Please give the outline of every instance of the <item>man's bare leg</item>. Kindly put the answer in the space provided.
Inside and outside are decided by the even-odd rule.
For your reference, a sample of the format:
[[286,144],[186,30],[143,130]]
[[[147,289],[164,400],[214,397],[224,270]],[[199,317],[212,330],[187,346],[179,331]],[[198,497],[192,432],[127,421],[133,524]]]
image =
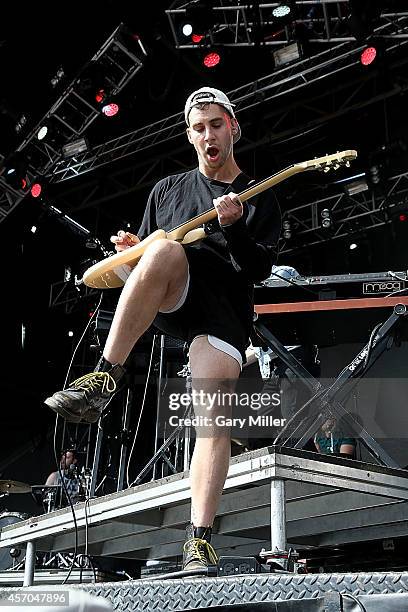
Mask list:
[[181,297],[188,277],[188,263],[183,247],[176,242],[165,240],[157,240],[147,249],[136,268],[133,270],[122,291],[103,353],[104,358],[110,363],[118,363],[123,365],[138,338],[148,329],[160,309],[168,310],[175,306]]
[[[220,427],[214,429],[211,435],[207,437],[197,436],[190,469],[190,474],[192,505],[191,517],[194,526],[212,526],[224,485],[226,476],[228,471],[231,445],[229,428]],[[237,361],[229,355],[213,347],[205,336],[196,338],[190,346],[190,364],[194,388],[194,379],[208,379],[208,385],[206,382],[206,391],[210,393],[217,393],[221,379],[233,381],[239,378],[240,367]],[[223,389],[230,392],[234,389]],[[223,414],[223,406],[219,413]],[[213,416],[210,411],[208,416]]]

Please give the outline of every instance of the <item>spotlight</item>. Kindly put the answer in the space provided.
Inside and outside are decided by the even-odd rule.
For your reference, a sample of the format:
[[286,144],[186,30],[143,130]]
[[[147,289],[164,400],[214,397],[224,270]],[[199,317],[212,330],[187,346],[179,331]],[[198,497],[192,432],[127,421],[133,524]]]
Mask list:
[[196,34],[192,34],[192,41],[196,44],[200,43],[201,41],[204,37],[203,35]]
[[112,117],[118,114],[119,110],[119,105],[116,103],[111,103],[113,102],[105,104],[104,104],[101,110],[103,114],[107,117]]
[[283,232],[283,237],[287,240],[289,240],[292,236],[292,228],[291,223],[289,220],[285,220],[282,224]]
[[331,227],[332,225],[332,221],[331,214],[329,210],[330,209],[323,209],[321,212],[321,224],[323,228],[327,229]]
[[44,124],[44,125],[40,127],[37,133],[37,139],[40,141],[44,140],[46,137],[49,131],[49,129],[48,125]]
[[183,31],[184,36],[188,37],[192,35],[193,33],[193,28],[191,23],[185,23],[182,28],[182,33]]
[[31,187],[30,192],[33,198],[37,198],[40,197],[42,191],[42,187],[40,183],[34,183]]
[[368,66],[372,64],[375,60],[377,56],[377,50],[375,46],[367,46],[362,52],[360,58],[361,64],[364,66]]
[[35,234],[37,230],[37,228],[34,224],[31,228],[31,233]]
[[350,250],[354,250],[358,248],[358,244],[354,242],[349,244],[349,248]]
[[287,25],[294,21],[296,16],[295,14],[296,4],[292,1],[288,1],[286,2],[281,2],[278,6],[274,7],[272,11],[272,15],[276,25]]
[[211,51],[204,56],[203,61],[203,65],[207,68],[213,68],[219,64],[221,60],[221,56],[217,52],[213,51]]
[[291,8],[288,4],[282,3],[279,6],[275,7],[272,11],[272,15],[277,19],[285,17],[291,13]]
[[24,190],[26,188],[27,184],[26,176],[27,172],[27,167],[28,165],[21,152],[19,151],[12,154],[4,161],[5,177],[6,182],[10,185],[16,189],[20,189]]

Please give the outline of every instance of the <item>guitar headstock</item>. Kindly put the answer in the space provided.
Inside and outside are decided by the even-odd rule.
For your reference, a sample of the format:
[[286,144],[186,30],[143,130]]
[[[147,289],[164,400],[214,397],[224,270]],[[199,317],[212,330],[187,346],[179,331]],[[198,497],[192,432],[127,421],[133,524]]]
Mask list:
[[328,155],[303,162],[295,166],[300,166],[302,170],[315,170],[327,172],[331,170],[331,169],[336,170],[343,166],[350,167],[350,162],[357,158],[357,151],[353,150],[348,150],[344,151],[335,153],[337,154]]

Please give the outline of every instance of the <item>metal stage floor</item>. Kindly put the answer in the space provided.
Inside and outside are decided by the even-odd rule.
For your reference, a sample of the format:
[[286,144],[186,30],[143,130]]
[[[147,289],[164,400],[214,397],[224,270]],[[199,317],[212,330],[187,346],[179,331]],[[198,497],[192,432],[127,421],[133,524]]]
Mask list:
[[[214,527],[213,543],[219,555],[255,555],[263,548],[271,549],[271,529],[279,519],[286,528],[286,543],[297,548],[328,546],[408,535],[408,471],[291,449],[267,447],[232,458],[218,515]],[[88,555],[119,557],[138,559],[173,559],[181,554],[185,525],[189,519],[190,508],[189,499],[190,493],[188,472],[184,472],[103,497],[91,499],[86,510],[84,502],[74,505],[78,529],[79,551],[83,553],[86,535],[85,526],[88,520]],[[0,547],[9,546],[20,548],[30,542],[29,548],[41,551],[72,551],[74,546],[74,521],[69,507],[32,518],[3,528],[0,533]],[[275,493],[277,482],[284,487],[286,503],[277,506]]]

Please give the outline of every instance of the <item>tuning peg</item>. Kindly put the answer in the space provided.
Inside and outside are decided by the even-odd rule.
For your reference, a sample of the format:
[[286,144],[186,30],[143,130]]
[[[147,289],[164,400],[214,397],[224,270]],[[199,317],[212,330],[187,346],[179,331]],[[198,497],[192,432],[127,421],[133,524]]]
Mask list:
[[348,169],[350,166],[350,161],[346,161],[345,165]]
[[338,170],[340,168],[340,164],[339,163],[335,163],[333,167],[335,169],[333,170]]
[[322,170],[326,173],[330,171],[330,167],[328,166],[327,166]]

